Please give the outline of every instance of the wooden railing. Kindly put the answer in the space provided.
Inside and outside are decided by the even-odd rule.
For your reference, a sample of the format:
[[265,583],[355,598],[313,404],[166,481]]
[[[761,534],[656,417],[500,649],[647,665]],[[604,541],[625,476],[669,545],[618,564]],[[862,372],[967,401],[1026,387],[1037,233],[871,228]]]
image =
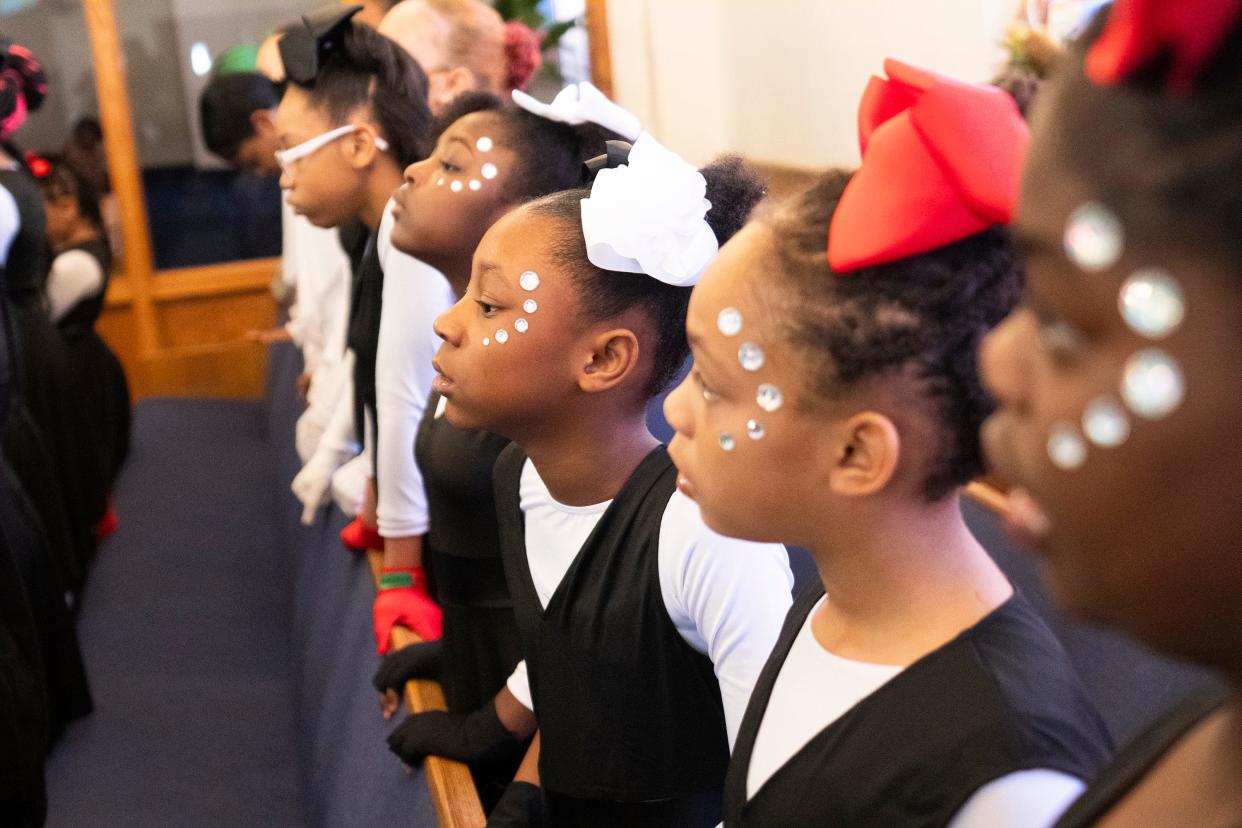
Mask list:
[[[427,757],[423,764],[423,770],[441,828],[482,828],[485,824],[485,817],[469,770],[466,765],[439,757]],[[426,680],[414,680],[406,684],[404,696],[407,706],[412,713],[446,709],[445,699],[438,683]],[[393,630],[391,642],[394,648],[401,648],[420,641],[414,633],[406,628],[398,626]],[[382,551],[369,550],[368,558],[377,586],[382,568]]]

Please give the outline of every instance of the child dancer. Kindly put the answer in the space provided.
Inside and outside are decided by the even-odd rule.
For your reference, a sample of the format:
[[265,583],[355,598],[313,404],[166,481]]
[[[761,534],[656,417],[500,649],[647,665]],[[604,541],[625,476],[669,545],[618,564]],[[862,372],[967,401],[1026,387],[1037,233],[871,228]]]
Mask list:
[[1221,671],[1227,690],[1191,700],[1125,749],[1058,825],[1242,825],[1242,722],[1237,693],[1242,686],[1241,527],[1236,495],[1242,463],[1236,432],[1240,409],[1235,384],[1242,358],[1238,271],[1242,256],[1242,4],[1215,2],[1150,3],[1117,0],[1102,31],[1098,25],[1070,50],[1040,104],[1015,227],[1029,255],[1028,303],[986,341],[981,364],[1001,407],[985,429],[987,449],[998,474],[1027,490],[1013,496],[1013,523],[1045,559],[1053,593],[1071,612],[1122,629],[1159,650]]
[[746,711],[726,786],[726,826],[859,825],[1047,826],[1079,791],[1107,754],[1109,738],[1056,640],[971,535],[960,514],[960,489],[980,471],[978,425],[991,408],[976,375],[974,350],[981,336],[1009,312],[1021,292],[1022,272],[1001,225],[1009,216],[1027,132],[1013,100],[996,88],[966,84],[890,60],[886,79],[872,79],[860,108],[863,167],[852,176],[831,172],[773,216],[752,223],[724,248],[693,293],[687,328],[695,359],[694,371],[666,401],[681,491],[694,498],[711,528],[735,537],[796,543],[811,550],[821,576],[798,598]]
[[[515,441],[498,460],[495,477],[503,559],[528,671],[517,671],[495,703],[501,722],[515,697],[533,710],[540,730],[525,764],[538,767],[537,776],[523,772],[506,793],[492,819],[532,819],[543,793],[552,825],[714,825],[719,818],[721,784],[738,718],[789,601],[791,577],[783,548],[725,540],[702,525],[692,503],[674,491],[674,472],[665,450],[646,430],[645,406],[675,377],[688,351],[681,327],[690,287],[722,241],[733,235],[762,193],[740,160],[726,159],[699,173],[643,132],[622,167],[600,171],[592,189],[562,192],[512,211],[489,230],[476,251],[467,295],[435,324],[445,342],[437,356],[436,390],[447,399],[445,417],[460,428],[486,428]],[[632,139],[638,131],[636,122],[588,87],[566,90],[551,107],[534,107],[559,119],[603,123]]]

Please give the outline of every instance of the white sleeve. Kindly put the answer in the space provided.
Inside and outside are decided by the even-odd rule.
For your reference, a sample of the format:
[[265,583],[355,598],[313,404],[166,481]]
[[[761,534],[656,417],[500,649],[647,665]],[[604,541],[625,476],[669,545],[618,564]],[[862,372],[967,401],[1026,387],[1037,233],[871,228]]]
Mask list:
[[71,250],[55,256],[47,279],[46,292],[52,322],[58,322],[79,302],[98,293],[103,288],[104,278],[102,267],[96,258],[83,250]]
[[427,500],[421,475],[414,456],[415,437],[430,394],[435,372],[431,364],[440,341],[433,331],[433,321],[452,304],[450,285],[439,271],[393,248],[388,240],[392,230],[391,205],[378,232],[379,253],[384,273],[383,302],[376,361],[376,385],[378,430],[376,436],[378,530],[383,537],[406,537],[424,534],[428,528]]
[[354,355],[352,351],[347,351],[341,365],[341,370],[344,374],[338,397],[335,401],[319,442],[318,451],[340,453],[353,453],[359,450],[354,418],[354,396],[353,373]]
[[14,198],[8,189],[0,185],[0,267],[5,266],[11,246],[21,226],[20,213]]
[[713,532],[703,523],[696,503],[676,491],[665,510],[661,527],[659,565],[661,588],[669,615],[685,641],[712,660],[720,689],[731,747],[734,742],[754,685],[774,646],[792,602],[793,577],[783,545],[762,544],[726,538]]
[[1032,769],[1009,774],[993,781],[976,791],[949,823],[949,828],[1046,828],[1052,826],[1085,789],[1085,782],[1075,777],[1048,769]]
[[525,660],[521,660],[515,668],[513,672],[506,682],[506,687],[515,698],[528,710],[534,711],[526,664]]

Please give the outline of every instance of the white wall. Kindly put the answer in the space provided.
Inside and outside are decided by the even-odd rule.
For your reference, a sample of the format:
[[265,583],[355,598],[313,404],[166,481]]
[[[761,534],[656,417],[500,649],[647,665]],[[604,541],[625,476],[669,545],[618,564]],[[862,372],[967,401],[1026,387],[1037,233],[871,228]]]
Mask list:
[[608,4],[614,92],[619,102],[636,113],[659,139],[699,164],[724,151],[739,152],[755,160],[811,168],[858,163],[855,114],[859,97],[870,75],[879,73],[887,55],[969,79],[986,81],[1005,59],[999,41],[1014,4],[1009,0],[614,0]]

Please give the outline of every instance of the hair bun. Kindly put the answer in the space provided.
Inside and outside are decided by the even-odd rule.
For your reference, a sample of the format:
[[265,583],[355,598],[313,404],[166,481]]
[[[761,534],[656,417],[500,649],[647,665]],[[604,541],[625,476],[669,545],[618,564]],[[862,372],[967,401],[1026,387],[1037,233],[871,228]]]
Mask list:
[[39,62],[27,48],[4,40],[0,45],[0,139],[7,139],[20,127],[28,113],[36,111],[41,107],[46,97],[48,86],[46,76]]

